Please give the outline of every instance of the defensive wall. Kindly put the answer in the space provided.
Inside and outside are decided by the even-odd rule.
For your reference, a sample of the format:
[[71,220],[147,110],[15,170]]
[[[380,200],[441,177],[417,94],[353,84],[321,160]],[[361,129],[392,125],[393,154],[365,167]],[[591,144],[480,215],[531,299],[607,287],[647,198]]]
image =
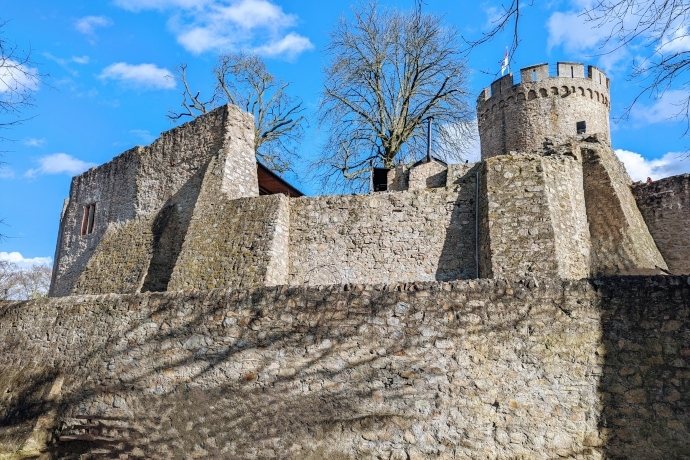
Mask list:
[[[106,164],[91,169],[73,179],[68,200],[61,219],[50,296],[62,296],[77,293],[129,292],[165,289],[185,237],[207,169],[213,160],[212,173],[220,168],[218,188],[228,197],[258,196],[257,174],[253,146],[253,118],[235,106],[224,106],[201,118],[164,133],[150,146],[131,149]],[[87,227],[93,222],[92,231]]]
[[592,275],[652,273],[667,269],[630,192],[628,176],[603,135],[568,136],[562,144],[509,155],[490,156],[481,163],[445,166],[433,161],[410,169],[401,164],[391,174],[391,192],[367,195],[289,198],[276,195],[259,197],[250,117],[235,107],[226,106],[168,132],[150,146],[134,148],[106,164],[75,177],[61,223],[51,295],[126,293],[189,289],[239,288],[291,284],[387,283],[497,277],[548,276],[577,279]]
[[609,118],[610,106],[610,81],[605,74],[593,66],[588,66],[586,76],[584,64],[559,61],[556,66],[556,76],[549,76],[549,64],[534,65],[520,70],[520,83],[515,83],[512,72],[495,81],[479,95],[477,102],[477,113],[482,159],[512,152],[525,152],[541,147],[547,138],[554,145],[560,144],[565,138],[578,134],[578,123],[585,123],[585,133],[598,133],[610,140]]
[[[408,460],[432,458],[518,458],[649,459],[690,458],[690,277],[633,275],[688,272],[690,185],[688,174],[635,187],[610,146],[608,128],[597,118],[608,111],[608,80],[593,67],[580,79],[578,64],[559,63],[558,77],[548,77],[547,66],[531,67],[533,80],[509,86],[507,76],[494,83],[478,109],[493,99],[503,111],[501,124],[480,123],[482,162],[448,166],[436,161],[397,167],[389,173],[389,192],[357,196],[288,197],[259,195],[250,116],[229,105],[165,133],[149,147],[138,147],[75,178],[62,216],[50,299],[0,304],[0,459],[51,458],[378,458]],[[577,109],[590,116],[585,134],[571,133]],[[541,117],[517,136],[527,107]],[[502,106],[496,97],[516,93],[515,100]],[[542,97],[539,85],[557,90]]]
[[637,184],[632,187],[638,206],[643,216],[661,254],[667,263],[669,271],[673,273],[690,273],[690,247],[687,243],[690,239],[690,174],[684,174],[663,179],[649,183]]
[[186,291],[124,295],[76,296],[25,302],[0,302],[0,456],[4,458],[143,458],[227,458],[362,459],[490,458],[677,459],[690,457],[690,278],[658,276],[566,281],[556,279],[478,280],[380,285],[341,285],[326,287],[269,287],[247,290]]

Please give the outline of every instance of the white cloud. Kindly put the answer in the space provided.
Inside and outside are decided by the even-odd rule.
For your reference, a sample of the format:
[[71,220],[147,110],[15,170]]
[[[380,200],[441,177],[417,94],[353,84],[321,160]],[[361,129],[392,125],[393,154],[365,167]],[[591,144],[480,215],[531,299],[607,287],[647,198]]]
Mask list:
[[21,253],[17,252],[0,252],[0,261],[4,261],[9,262],[15,264],[20,268],[24,269],[29,268],[36,265],[52,265],[52,257],[43,257],[25,258]]
[[91,61],[90,60],[89,56],[85,56],[87,55],[79,57],[80,56],[73,56],[71,57],[71,61],[76,63],[79,64],[87,64]]
[[126,10],[137,12],[143,10],[154,9],[159,10],[174,9],[174,8],[189,9],[200,8],[208,4],[213,2],[213,0],[115,0],[114,4]]
[[294,58],[302,52],[313,48],[313,44],[306,38],[294,33],[290,33],[278,41],[261,46],[254,49],[253,52],[260,55],[271,56],[285,55],[290,58]]
[[25,145],[31,147],[41,147],[45,146],[46,142],[46,140],[42,138],[41,139],[35,138],[28,138],[23,141],[24,146]]
[[61,174],[76,175],[96,165],[93,163],[83,161],[65,153],[57,153],[37,159],[37,162],[41,165],[37,168],[27,170],[24,176],[30,178],[36,177],[37,175],[54,174]]
[[633,118],[644,121],[648,123],[658,123],[676,119],[681,116],[683,116],[686,102],[690,96],[690,92],[683,90],[667,90],[651,105],[647,106],[640,104],[633,107],[632,112]]
[[152,135],[148,130],[134,129],[129,131],[129,133],[140,139],[144,142],[149,143],[153,142],[156,138],[156,136]]
[[120,81],[121,83],[142,89],[170,89],[175,88],[176,84],[174,79],[170,78],[171,73],[168,69],[160,68],[153,64],[148,63],[135,65],[123,62],[119,62],[106,67],[98,77],[102,79],[108,79]]
[[39,81],[36,69],[24,66],[10,59],[6,59],[0,67],[0,95],[5,94],[4,98],[14,93],[22,93],[25,91],[37,91],[39,87],[38,84]]
[[285,13],[280,6],[269,0],[116,0],[115,4],[131,11],[151,9],[170,12],[171,16],[169,26],[182,46],[189,51],[196,54],[211,51],[248,51],[268,56],[285,56],[292,59],[299,54],[314,47],[308,38],[287,30],[297,25],[297,16]]
[[690,173],[690,160],[681,153],[675,152],[670,152],[657,159],[647,160],[638,153],[620,149],[616,149],[615,152],[618,157],[625,165],[626,169],[632,180],[637,181],[644,181],[649,177],[653,180],[657,180],[662,178],[686,173]]
[[615,48],[612,44],[607,44],[606,40],[611,34],[611,24],[600,25],[594,22],[588,22],[582,13],[587,8],[593,6],[593,0],[571,0],[570,4],[573,9],[566,11],[557,11],[551,14],[546,23],[546,28],[548,32],[547,45],[548,53],[555,47],[561,47],[570,55],[581,58],[590,57],[598,57],[598,66],[608,72],[619,70],[619,63],[630,56],[628,47]]
[[8,167],[4,166],[0,166],[0,179],[13,179],[15,176],[15,171],[12,169]]
[[75,21],[75,29],[81,33],[90,36],[94,36],[96,28],[101,27],[107,27],[112,25],[113,23],[110,19],[104,16],[86,16]]

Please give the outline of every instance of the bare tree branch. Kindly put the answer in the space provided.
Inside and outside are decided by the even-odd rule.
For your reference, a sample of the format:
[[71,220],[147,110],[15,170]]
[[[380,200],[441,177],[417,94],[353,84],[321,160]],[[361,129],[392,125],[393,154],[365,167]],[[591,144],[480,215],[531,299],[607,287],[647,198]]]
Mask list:
[[293,159],[299,156],[295,149],[301,140],[306,119],[303,114],[304,110],[301,100],[288,95],[286,91],[289,85],[269,73],[264,62],[257,56],[240,53],[219,55],[217,66],[213,69],[215,81],[215,91],[213,96],[207,103],[199,99],[199,94],[190,90],[186,76],[186,64],[181,64],[177,69],[175,78],[184,85],[182,108],[182,112],[169,111],[168,117],[172,122],[184,117],[195,118],[213,108],[222,100],[238,106],[254,116],[255,124],[255,151],[259,160],[274,171],[284,172],[290,169]]
[[[424,121],[428,116],[435,119],[436,154],[449,159],[463,159],[465,145],[472,135],[469,123],[473,115],[467,100],[466,80],[467,70],[464,59],[458,54],[457,31],[443,25],[440,17],[421,12],[421,2],[409,12],[379,8],[376,1],[354,7],[352,22],[342,17],[332,34],[327,51],[332,59],[325,71],[325,85],[320,106],[320,125],[327,127],[329,135],[323,154],[313,165],[320,180],[336,188],[355,190],[363,189],[368,182],[370,160],[391,168],[398,160],[411,161],[425,152],[426,138]],[[457,126],[454,132],[443,128],[451,125]]]

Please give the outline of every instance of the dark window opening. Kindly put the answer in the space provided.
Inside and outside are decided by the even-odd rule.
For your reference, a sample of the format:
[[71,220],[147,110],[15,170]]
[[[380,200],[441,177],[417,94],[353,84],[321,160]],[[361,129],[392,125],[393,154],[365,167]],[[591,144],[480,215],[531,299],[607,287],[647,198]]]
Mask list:
[[84,206],[84,211],[81,228],[81,236],[92,234],[95,222],[95,216],[96,204],[94,203]]
[[584,121],[578,121],[576,124],[577,134],[585,134],[586,132],[586,122]]
[[533,70],[532,75],[532,81],[537,81],[537,75],[536,70]]
[[571,78],[574,78],[574,71],[573,66],[570,67],[571,73]]
[[374,192],[378,192],[387,191],[387,180],[389,169],[387,168],[373,168],[373,188]]

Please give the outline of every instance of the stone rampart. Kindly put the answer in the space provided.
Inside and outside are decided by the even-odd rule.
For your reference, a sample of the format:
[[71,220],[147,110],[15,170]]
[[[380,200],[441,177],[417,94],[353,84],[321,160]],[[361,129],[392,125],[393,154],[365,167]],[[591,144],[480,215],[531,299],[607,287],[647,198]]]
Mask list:
[[290,203],[289,256],[289,284],[387,283],[411,281],[450,280],[476,277],[475,240],[475,198],[474,175],[470,175],[460,185],[424,190],[356,196],[328,196],[292,199]]
[[280,194],[231,200],[217,199],[213,206],[199,208],[194,217],[171,277],[168,290],[176,290],[251,287],[287,284],[287,240],[289,220],[289,198]]
[[690,274],[690,174],[685,174],[659,180],[649,184],[637,184],[631,188],[639,209],[660,252],[668,266],[668,270],[677,274]]
[[[253,120],[250,114],[230,105],[219,108],[201,118],[182,125],[167,132],[149,146],[135,148],[122,154],[110,162],[75,177],[72,182],[69,201],[61,221],[54,274],[50,292],[51,296],[62,296],[74,293],[135,292],[142,290],[165,290],[184,239],[208,165],[213,158],[223,174],[219,179],[218,189],[231,198],[259,195],[253,144]],[[94,205],[93,232],[83,234],[82,219],[88,205]]]
[[327,288],[281,287],[247,290],[66,297],[0,305],[0,454],[10,458],[47,457],[214,458],[391,458],[395,459],[454,458],[611,458],[652,459],[683,458],[690,453],[690,347],[690,287],[685,277],[627,277],[586,281],[531,280],[521,281],[483,280],[379,286],[350,285]]
[[480,216],[480,276],[503,278],[536,275],[579,279],[589,275],[589,240],[582,183],[582,166],[576,157],[561,155],[547,156],[523,154],[494,157],[486,160],[482,176],[482,196]]
[[583,182],[591,240],[591,258],[590,269],[593,276],[608,274],[634,274],[659,273],[658,269],[667,269],[666,264],[657,247],[637,206],[630,188],[631,181],[622,162],[618,158],[609,145],[585,140],[579,147],[582,157],[584,175]]
[[[135,203],[136,197],[136,176],[139,165],[139,147],[120,154],[110,162],[87,171],[73,178],[70,189],[70,194],[60,222],[59,238],[57,242],[53,276],[50,292],[50,296],[64,296],[70,294],[110,224],[120,224],[135,217],[136,213]],[[85,207],[95,202],[95,223],[92,233],[81,235]]]
[[541,146],[547,137],[556,143],[567,137],[577,135],[577,122],[586,122],[586,133],[600,133],[610,140],[609,118],[610,104],[609,78],[594,66],[588,66],[588,74],[584,76],[584,65],[576,63],[557,63],[557,76],[550,77],[547,63],[521,69],[521,83],[514,84],[512,73],[495,81],[480,94],[477,103],[477,111],[482,159],[514,152],[528,152]]

